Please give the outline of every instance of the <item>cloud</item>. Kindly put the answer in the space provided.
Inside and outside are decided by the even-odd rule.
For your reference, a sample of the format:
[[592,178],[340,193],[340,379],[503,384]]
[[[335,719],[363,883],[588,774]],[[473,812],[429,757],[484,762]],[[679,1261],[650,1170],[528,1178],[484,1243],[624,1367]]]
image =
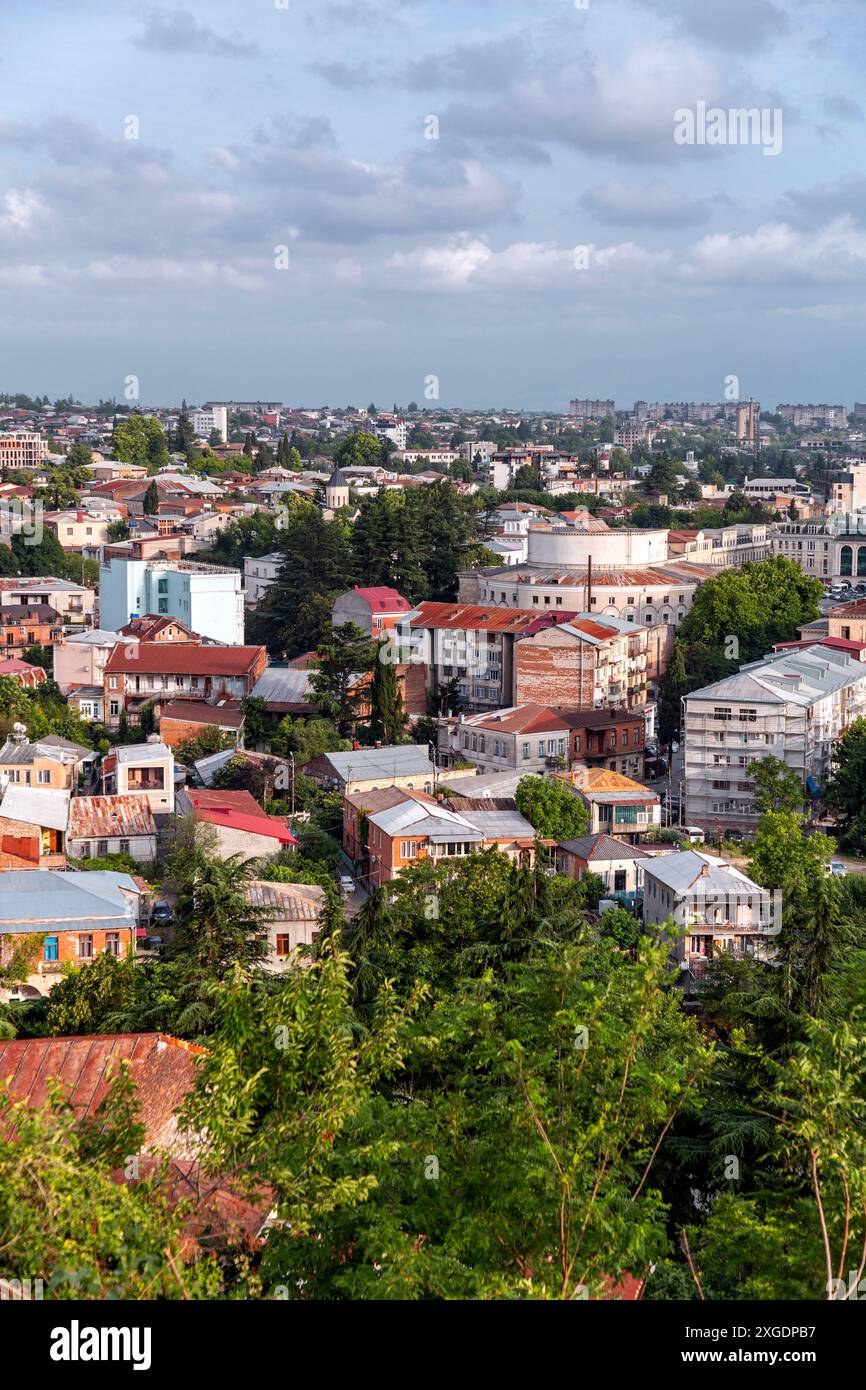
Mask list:
[[675,25],[678,32],[686,33],[710,46],[741,52],[745,42],[752,49],[763,46],[787,34],[791,26],[787,15],[774,0],[725,0],[724,4],[715,4],[710,0],[638,0],[644,7]]
[[138,46],[148,51],[166,54],[192,54],[216,57],[251,57],[260,51],[255,41],[245,39],[235,31],[227,36],[221,36],[211,29],[200,24],[192,13],[183,9],[171,11],[161,9],[151,11],[146,20],[139,21],[145,26],[143,33],[132,41]]
[[695,225],[706,222],[712,213],[711,200],[692,198],[673,188],[670,184],[657,182],[640,185],[633,182],[611,181],[586,190],[580,200],[580,206],[601,222],[610,225],[672,227]]
[[797,189],[791,187],[780,198],[780,208],[782,216],[801,225],[817,225],[825,221],[829,209],[839,216],[850,216],[866,223],[866,176],[853,172],[834,181]]

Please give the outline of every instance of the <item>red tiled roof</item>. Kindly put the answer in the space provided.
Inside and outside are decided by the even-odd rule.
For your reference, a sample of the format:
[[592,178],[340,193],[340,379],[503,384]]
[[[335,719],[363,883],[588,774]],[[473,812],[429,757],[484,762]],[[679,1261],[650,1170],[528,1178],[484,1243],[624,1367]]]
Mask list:
[[491,714],[481,719],[474,719],[466,725],[467,729],[481,729],[494,732],[499,731],[521,733],[564,731],[569,728],[569,720],[555,708],[530,703],[516,708],[501,715]]
[[507,608],[494,605],[476,605],[425,601],[419,604],[417,616],[412,619],[411,626],[421,628],[441,628],[459,630],[491,630],[522,634],[542,626],[556,625],[577,618],[577,612],[558,612],[536,614],[528,610]]
[[201,701],[178,699],[170,701],[163,709],[160,724],[166,719],[173,719],[194,724],[211,725],[228,729],[239,729],[244,722],[244,714],[239,704],[211,705]]
[[219,676],[241,676],[250,671],[266,649],[259,646],[206,646],[189,643],[171,642],[141,642],[134,649],[129,644],[119,643],[114,647],[104,668],[107,673],[160,674],[170,673]]

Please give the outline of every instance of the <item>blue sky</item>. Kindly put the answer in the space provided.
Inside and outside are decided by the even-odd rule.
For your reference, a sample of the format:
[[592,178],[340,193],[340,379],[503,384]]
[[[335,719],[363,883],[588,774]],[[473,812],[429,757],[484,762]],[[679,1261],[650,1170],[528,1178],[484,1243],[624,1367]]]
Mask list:
[[[861,97],[866,29],[862,0],[591,0],[583,10],[568,0],[287,0],[224,0],[149,7],[115,0],[5,0],[0,128],[0,389],[120,398],[127,375],[139,376],[143,403],[256,396],[312,405],[421,400],[428,375],[439,377],[442,404],[563,410],[571,396],[718,400],[731,373],[761,402],[866,400],[866,369],[861,365],[866,303],[866,175],[861,171],[866,101]],[[673,141],[674,111],[697,104],[781,108],[783,143],[775,158],[755,146],[680,147]],[[590,247],[586,268],[575,267],[576,246]],[[274,265],[279,246],[288,246],[288,270]]]

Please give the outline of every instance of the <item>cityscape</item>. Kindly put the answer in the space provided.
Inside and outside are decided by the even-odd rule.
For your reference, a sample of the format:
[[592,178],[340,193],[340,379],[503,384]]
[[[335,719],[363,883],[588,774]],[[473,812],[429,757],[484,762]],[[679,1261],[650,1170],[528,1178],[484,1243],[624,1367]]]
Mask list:
[[[41,1360],[126,1362],[137,1370],[218,1366],[225,1329],[174,1357],[184,1301],[218,1306],[242,1341],[260,1304],[586,1301],[581,1330],[601,1354],[641,1305],[668,1339],[649,1356],[660,1368],[703,1361],[822,1364],[838,1337],[816,1306],[866,1298],[866,381],[862,377],[863,194],[850,143],[864,117],[853,75],[864,37],[854,5],[732,0],[725,25],[694,0],[450,7],[445,1],[185,6],[150,11],[71,4],[52,33],[15,1],[11,50],[21,62],[47,44],[38,104],[10,77],[0,275],[9,295],[0,387],[0,1304],[50,1305]],[[75,78],[58,61],[62,42],[83,62]],[[67,106],[97,72],[91,108]],[[747,26],[753,51],[738,53],[728,30]]]

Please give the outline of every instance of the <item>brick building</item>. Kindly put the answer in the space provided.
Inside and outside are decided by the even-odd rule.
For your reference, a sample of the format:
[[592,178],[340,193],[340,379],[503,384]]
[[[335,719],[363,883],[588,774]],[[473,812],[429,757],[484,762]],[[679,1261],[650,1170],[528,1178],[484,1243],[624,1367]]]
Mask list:
[[105,716],[109,728],[118,728],[122,710],[131,724],[137,722],[143,705],[152,703],[158,719],[164,706],[182,699],[216,705],[222,701],[239,701],[250,694],[267,665],[267,651],[263,646],[214,646],[185,642],[139,642],[136,646],[122,645],[115,647],[104,668]]

